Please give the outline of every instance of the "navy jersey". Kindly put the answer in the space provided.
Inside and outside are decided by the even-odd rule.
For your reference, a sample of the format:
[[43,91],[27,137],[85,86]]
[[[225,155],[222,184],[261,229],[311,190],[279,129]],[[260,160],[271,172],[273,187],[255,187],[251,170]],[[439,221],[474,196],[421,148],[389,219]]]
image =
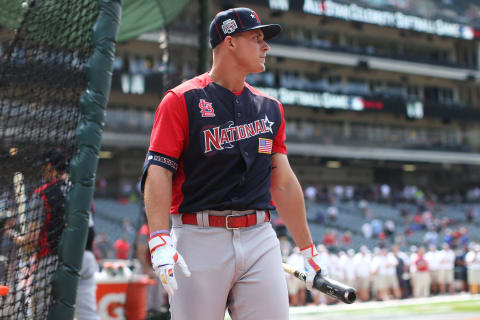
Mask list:
[[150,140],[150,146],[145,162],[142,180],[142,190],[149,165],[158,165],[174,172],[172,188],[172,202],[171,213],[186,213],[204,210],[224,210],[273,209],[270,192],[270,179],[272,167],[271,156],[275,152],[286,153],[285,138],[285,124],[282,105],[279,101],[262,93],[246,83],[242,92],[235,93],[217,84],[205,73],[182,84],[172,90],[168,91],[157,109]]

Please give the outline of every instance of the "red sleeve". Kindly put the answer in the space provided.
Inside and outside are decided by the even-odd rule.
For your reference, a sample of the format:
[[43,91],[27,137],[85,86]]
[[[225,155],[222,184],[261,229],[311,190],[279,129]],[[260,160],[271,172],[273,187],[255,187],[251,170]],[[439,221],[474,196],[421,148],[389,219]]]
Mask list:
[[162,100],[156,111],[155,118],[151,134],[149,150],[174,158],[178,160],[186,147],[188,142],[188,117],[185,100],[183,96],[179,97],[174,93],[169,90]]
[[277,103],[281,113],[281,123],[273,143],[273,153],[281,153],[285,154],[287,153],[287,149],[285,143],[286,138],[285,129],[285,125],[284,112],[283,107],[281,103]]

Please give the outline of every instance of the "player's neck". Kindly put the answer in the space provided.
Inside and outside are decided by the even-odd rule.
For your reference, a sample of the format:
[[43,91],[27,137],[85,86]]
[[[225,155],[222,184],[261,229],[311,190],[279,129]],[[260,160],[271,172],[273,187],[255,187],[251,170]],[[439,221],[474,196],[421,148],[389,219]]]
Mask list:
[[209,73],[210,78],[217,84],[233,92],[240,92],[243,90],[245,81],[246,75],[235,70],[227,70],[224,68],[219,68],[214,65]]

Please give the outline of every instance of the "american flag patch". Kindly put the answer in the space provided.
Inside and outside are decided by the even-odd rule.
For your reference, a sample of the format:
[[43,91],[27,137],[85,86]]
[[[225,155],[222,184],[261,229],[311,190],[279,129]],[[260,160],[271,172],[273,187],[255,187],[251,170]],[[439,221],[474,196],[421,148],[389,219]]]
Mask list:
[[272,152],[273,141],[271,139],[259,138],[259,143],[258,152],[260,153],[271,154]]

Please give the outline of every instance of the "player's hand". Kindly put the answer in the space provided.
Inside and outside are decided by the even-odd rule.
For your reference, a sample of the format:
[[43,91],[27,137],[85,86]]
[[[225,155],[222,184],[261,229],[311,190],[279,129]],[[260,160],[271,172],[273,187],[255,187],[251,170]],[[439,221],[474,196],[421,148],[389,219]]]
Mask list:
[[320,261],[320,257],[314,244],[312,243],[311,245],[305,248],[301,249],[301,252],[304,257],[305,268],[307,272],[307,276],[306,283],[307,289],[311,290],[315,276],[320,272],[322,276],[327,277],[328,273],[326,266]]
[[174,292],[178,287],[174,273],[174,265],[178,264],[186,276],[190,278],[191,274],[182,256],[177,251],[173,245],[169,234],[159,234],[150,238],[148,243],[150,249],[152,266],[155,273],[157,275],[165,289],[170,296],[173,296]]

